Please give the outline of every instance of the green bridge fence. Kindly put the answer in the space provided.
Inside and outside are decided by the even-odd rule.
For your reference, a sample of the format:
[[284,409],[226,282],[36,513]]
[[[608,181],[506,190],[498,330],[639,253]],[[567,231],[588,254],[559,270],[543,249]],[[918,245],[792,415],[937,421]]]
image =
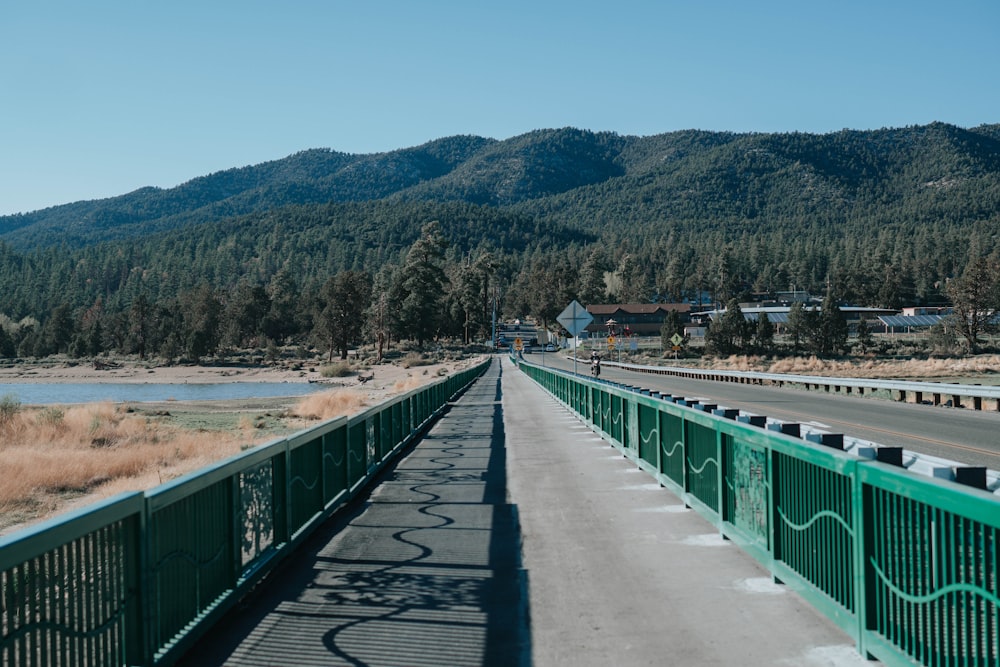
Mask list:
[[382,403],[354,416],[338,418],[285,438],[280,438],[146,492],[127,493],[0,539],[0,663],[3,667],[44,666],[62,667],[170,665],[318,526],[349,500],[429,426],[453,397],[483,373],[491,362],[487,361]]
[[969,666],[998,667],[1000,658],[1000,498],[986,491],[912,472],[895,465],[842,452],[842,435],[812,443],[799,439],[797,425],[765,424],[765,419],[671,396],[588,378],[519,361],[521,369],[642,468],[768,569],[775,579],[790,586],[853,638],[860,653],[889,665]]

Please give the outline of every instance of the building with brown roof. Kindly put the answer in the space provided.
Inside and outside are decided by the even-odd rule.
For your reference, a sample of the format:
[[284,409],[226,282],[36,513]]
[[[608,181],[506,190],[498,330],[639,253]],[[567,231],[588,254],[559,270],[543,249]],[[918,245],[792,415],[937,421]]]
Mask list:
[[609,334],[609,327],[616,334],[621,335],[627,331],[635,335],[658,335],[670,312],[675,311],[680,314],[682,323],[688,321],[692,305],[683,303],[653,304],[603,304],[587,305],[586,309],[595,319],[586,329],[592,336]]

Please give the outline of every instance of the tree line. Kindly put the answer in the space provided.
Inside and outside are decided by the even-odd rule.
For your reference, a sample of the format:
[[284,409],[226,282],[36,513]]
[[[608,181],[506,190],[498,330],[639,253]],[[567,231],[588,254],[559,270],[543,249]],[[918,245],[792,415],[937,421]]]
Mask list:
[[368,335],[377,340],[414,339],[420,346],[435,337],[483,335],[489,328],[482,309],[488,276],[482,261],[445,270],[444,255],[447,244],[437,222],[425,224],[417,241],[410,247],[402,265],[385,267],[373,276],[365,271],[343,270],[305,290],[290,271],[281,269],[266,283],[256,283],[244,277],[229,289],[218,289],[204,281],[167,299],[155,300],[140,291],[126,307],[113,311],[99,297],[91,306],[75,309],[65,302],[56,306],[42,322],[31,315],[16,321],[0,313],[0,357],[43,357],[60,353],[78,357],[96,356],[110,352],[196,361],[226,350],[263,349],[274,355],[277,346],[295,343],[320,348],[331,357],[347,358],[349,350]]
[[[82,358],[112,353],[195,361],[230,350],[257,349],[274,356],[281,345],[297,344],[322,350],[330,358],[346,358],[350,349],[362,342],[375,345],[381,357],[390,342],[408,339],[421,346],[444,337],[470,343],[489,339],[494,318],[534,317],[545,328],[555,328],[555,317],[573,298],[584,303],[646,303],[645,294],[634,285],[649,268],[633,255],[623,255],[616,265],[603,245],[543,250],[521,256],[485,249],[455,254],[438,221],[427,222],[398,263],[386,263],[374,272],[347,268],[304,285],[287,266],[276,271],[265,283],[243,276],[226,288],[204,281],[159,300],[140,290],[124,305],[114,309],[100,297],[87,306],[74,307],[66,301],[55,306],[44,318],[0,316],[0,357],[43,357],[59,353]],[[702,284],[716,306],[725,306],[725,313],[708,329],[706,352],[717,355],[775,352],[774,327],[765,314],[752,323],[744,318],[739,303],[752,297],[751,284],[735,275],[735,253],[726,249]],[[995,328],[994,313],[1000,312],[1000,254],[974,250],[963,273],[945,284],[941,295],[954,305],[953,330],[973,353],[980,349],[981,336]],[[792,306],[787,327],[791,353],[838,354],[847,351],[848,330],[838,305],[843,302],[844,283],[828,282],[827,298],[819,309],[804,309],[800,303]],[[866,325],[857,331],[862,350],[869,338]],[[684,330],[681,322],[672,322],[670,334]]]

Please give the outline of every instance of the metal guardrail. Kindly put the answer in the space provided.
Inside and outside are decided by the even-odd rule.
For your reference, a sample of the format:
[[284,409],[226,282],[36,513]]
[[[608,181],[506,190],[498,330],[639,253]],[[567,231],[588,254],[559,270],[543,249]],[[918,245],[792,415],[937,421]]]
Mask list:
[[[976,466],[969,466],[956,462],[920,453],[885,447],[876,443],[858,438],[828,433],[820,429],[805,425],[794,425],[795,432],[805,439],[811,439],[817,442],[835,437],[844,451],[869,459],[887,460],[890,456],[900,466],[915,472],[950,481],[957,481],[979,487],[1000,496],[1000,472]],[[813,380],[813,376],[753,373],[733,371],[709,371],[731,381],[747,384],[756,379],[779,378],[784,381],[774,380],[775,385],[796,384],[798,379]],[[871,383],[902,385],[908,389],[940,386],[957,387],[967,387],[973,391],[982,387],[966,385],[938,385],[933,383],[862,380]],[[789,429],[792,425],[756,416],[747,416],[767,427]],[[635,371],[642,369],[660,370],[660,367],[603,362],[603,364]],[[839,393],[844,387],[843,382],[853,382],[836,378],[820,377],[826,386],[834,388]],[[683,375],[696,379],[719,380],[721,377],[697,377],[688,374],[700,372],[690,369],[667,368],[668,371],[681,371]],[[858,389],[858,395],[863,395],[862,388],[857,385],[846,385],[848,394],[851,387]],[[988,390],[1000,389],[989,386]]]
[[798,424],[785,424],[733,410],[518,361],[525,372],[637,464],[767,568],[777,580],[789,585],[853,638],[860,653],[891,665],[1000,665],[1000,499],[986,491],[900,467],[903,453],[896,448],[871,447],[868,453],[843,451],[844,441],[835,434],[801,433]]
[[385,402],[349,418],[343,417],[265,444],[144,493],[128,493],[0,538],[0,663],[3,667],[171,665],[256,583],[272,570],[318,526],[355,495],[434,420],[450,398],[487,370],[488,361]]
[[809,389],[822,388],[850,394],[881,391],[889,393],[895,400],[970,408],[978,410],[1000,411],[1000,386],[987,386],[963,384],[852,378],[833,378],[829,377],[740,371],[715,370],[660,366],[651,366],[609,361],[601,362],[607,366],[614,366],[633,371],[652,374],[669,375],[699,379],[747,384],[794,385]]

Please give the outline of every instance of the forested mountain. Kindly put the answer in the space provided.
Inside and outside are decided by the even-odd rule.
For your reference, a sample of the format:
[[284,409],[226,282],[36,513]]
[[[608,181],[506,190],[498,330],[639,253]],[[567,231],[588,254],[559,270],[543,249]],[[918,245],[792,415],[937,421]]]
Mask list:
[[873,131],[846,131],[830,134],[740,134],[687,131],[647,137],[629,137],[570,129],[537,131],[501,142],[475,137],[449,137],[412,148],[374,155],[349,155],[321,149],[303,151],[283,159],[199,177],[172,189],[145,188],[115,198],[69,204],[20,215],[0,217],[0,238],[19,250],[51,245],[81,246],[296,204],[373,201],[387,198],[402,201],[456,201],[501,207],[517,205],[546,222],[554,215],[584,227],[601,228],[606,220],[640,225],[713,219],[746,224],[768,217],[789,219],[819,215],[834,221],[866,218],[875,221],[930,222],[987,219],[997,213],[997,184],[1000,179],[1000,125],[984,126],[969,130],[938,123],[927,126]]
[[455,137],[429,143],[420,147],[376,155],[354,156],[323,149],[307,150],[277,161],[228,170],[201,177],[167,190],[149,187],[114,198],[69,204],[21,215],[0,217],[0,238],[19,248],[36,248],[52,245],[80,246],[178,228],[188,224],[210,222],[242,214],[271,210],[293,204],[368,201],[381,199],[419,183],[448,173],[494,140],[471,137]]
[[141,294],[155,301],[175,299],[204,284],[224,295],[241,283],[268,286],[280,271],[313,292],[338,271],[361,271],[373,275],[401,265],[424,225],[435,220],[450,247],[443,259],[452,274],[488,255],[494,274],[494,289],[510,313],[525,314],[536,290],[552,289],[561,299],[645,301],[709,292],[719,301],[743,293],[796,287],[822,291],[833,285],[841,299],[864,305],[897,306],[942,301],[946,281],[961,274],[971,255],[1000,252],[1000,124],[967,129],[936,122],[925,126],[816,134],[721,133],[694,130],[639,137],[565,129],[535,131],[504,141],[467,136],[444,138],[416,147],[372,155],[351,155],[324,149],[307,150],[279,160],[198,177],[173,189],[144,188],[115,198],[69,204],[0,219],[0,317],[45,319],[61,304],[79,314],[96,303],[111,311],[125,310]]
[[398,151],[371,155],[349,155],[327,150],[307,150],[283,159],[203,176],[171,189],[145,188],[115,198],[69,204],[20,215],[0,217],[0,238],[19,251],[57,245],[77,247],[299,204],[379,201],[455,201],[499,207],[515,206],[546,224],[554,219],[600,231],[621,225],[699,227],[704,224],[734,228],[814,222],[929,223],[989,220],[997,214],[1000,173],[1000,125],[965,129],[938,123],[927,126],[825,134],[742,134],[684,131],[642,138],[569,129],[536,131],[504,141],[470,137],[453,137]]

